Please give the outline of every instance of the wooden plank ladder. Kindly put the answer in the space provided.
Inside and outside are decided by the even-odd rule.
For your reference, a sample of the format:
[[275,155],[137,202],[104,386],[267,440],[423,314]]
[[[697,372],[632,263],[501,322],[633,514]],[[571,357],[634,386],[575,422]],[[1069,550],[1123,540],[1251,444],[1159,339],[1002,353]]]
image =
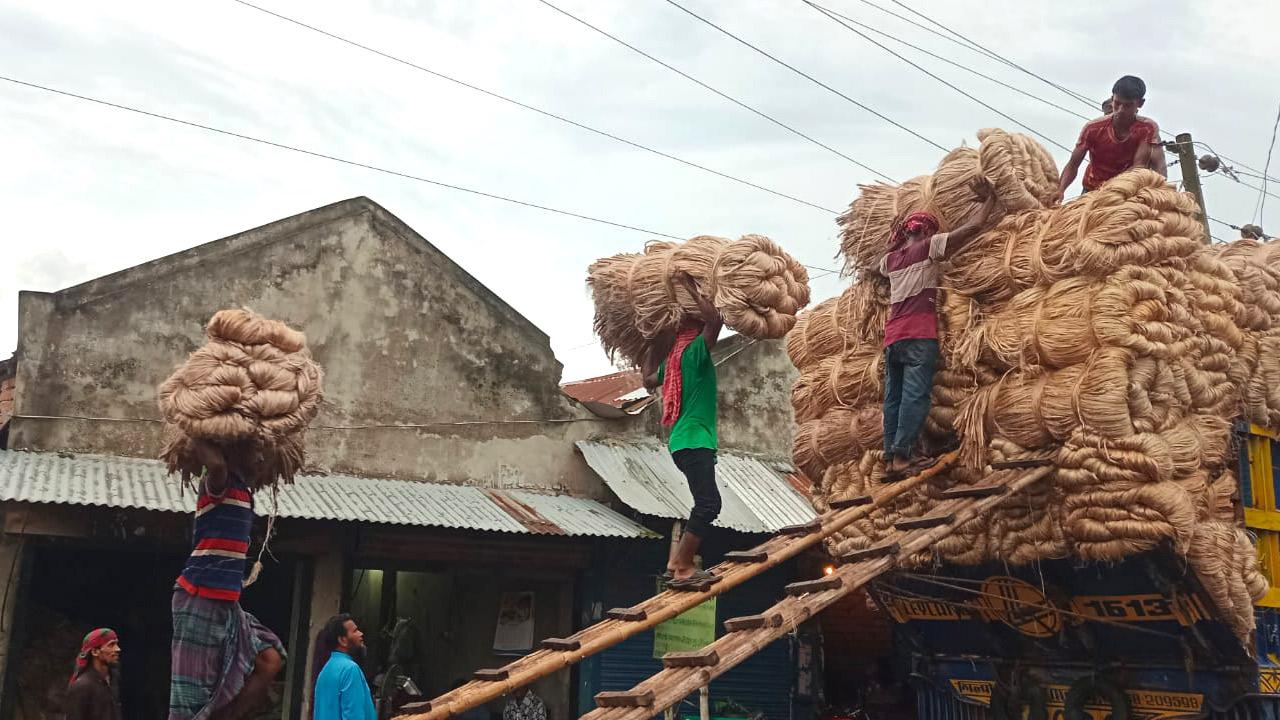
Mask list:
[[[415,704],[412,712],[396,716],[402,720],[443,720],[494,700],[536,680],[565,668],[692,609],[711,597],[721,594],[818,545],[826,538],[869,514],[874,508],[914,489],[927,479],[950,468],[958,460],[958,452],[953,451],[942,456],[936,464],[915,476],[876,488],[872,494],[834,501],[829,510],[810,523],[786,528],[755,548],[728,554],[723,562],[710,569],[717,579],[694,592],[666,590],[632,607],[608,610],[605,619],[566,638],[547,638],[532,652],[502,667],[477,671],[470,682],[429,701]],[[605,699],[613,708],[648,710],[644,692],[638,694],[606,695]],[[769,613],[762,627],[772,630],[780,627]],[[716,668],[724,664],[724,658],[717,658]],[[827,591],[809,593],[824,596]]]

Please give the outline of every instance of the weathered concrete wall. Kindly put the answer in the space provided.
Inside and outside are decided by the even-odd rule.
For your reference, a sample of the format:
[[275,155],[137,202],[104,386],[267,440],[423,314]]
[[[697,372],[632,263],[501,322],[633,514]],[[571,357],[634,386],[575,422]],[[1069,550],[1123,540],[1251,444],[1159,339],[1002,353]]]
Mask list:
[[325,401],[309,440],[310,464],[319,469],[375,476],[512,487],[557,488],[600,498],[604,487],[574,453],[571,441],[631,425],[601,422],[558,392],[561,368],[544,334],[395,217],[368,199],[358,198],[311,211],[56,293],[21,293],[17,390],[10,448],[154,456],[161,446],[154,388],[203,341],[203,324],[220,307],[246,306],[306,331],[313,354],[325,369]]

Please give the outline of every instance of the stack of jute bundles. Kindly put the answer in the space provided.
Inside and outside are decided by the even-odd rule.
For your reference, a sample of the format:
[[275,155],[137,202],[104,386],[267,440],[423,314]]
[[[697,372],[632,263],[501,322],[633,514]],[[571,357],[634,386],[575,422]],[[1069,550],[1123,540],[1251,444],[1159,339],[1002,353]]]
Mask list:
[[[947,407],[930,412],[929,434],[957,433],[964,440],[961,465],[865,516],[828,545],[838,555],[884,539],[900,517],[923,515],[936,505],[944,488],[981,481],[994,461],[1035,453],[1055,459],[1056,472],[996,510],[966,524],[915,562],[1001,560],[1013,563],[1067,556],[1106,561],[1167,544],[1186,556],[1233,628],[1243,637],[1253,623],[1248,601],[1266,589],[1248,540],[1221,509],[1235,482],[1227,469],[1230,420],[1249,404],[1262,412],[1277,403],[1246,393],[1245,377],[1260,389],[1267,372],[1261,362],[1238,357],[1251,342],[1242,320],[1253,315],[1259,359],[1270,341],[1254,306],[1271,302],[1243,297],[1232,265],[1245,250],[1216,252],[1205,247],[1194,201],[1152,171],[1131,171],[1061,208],[1003,206],[994,225],[955,256],[944,274],[940,329],[943,368],[935,379],[934,402]],[[883,459],[869,431],[858,446],[836,453],[822,437],[808,445],[829,449],[817,457],[801,441],[823,427],[806,428],[797,404],[796,464],[818,476],[815,506],[825,510],[831,500],[867,492],[883,474]],[[870,273],[889,233],[871,230],[870,210],[883,206],[884,187],[865,188],[844,218],[846,264],[861,273],[856,286],[874,281]],[[879,339],[843,334],[841,374],[871,371],[856,358],[875,357]],[[891,218],[921,208],[912,204],[915,191],[904,186],[883,215]],[[792,351],[806,358],[801,380],[820,380],[824,357]],[[883,391],[866,393],[863,424],[871,425]],[[964,204],[932,202],[947,228],[966,215],[942,210]],[[836,412],[810,400],[807,415]],[[1258,249],[1248,257],[1254,262],[1268,252]],[[793,340],[796,351],[811,344]],[[937,186],[936,176],[919,187]]]
[[1251,239],[1244,239],[1214,247],[1218,256],[1235,273],[1242,297],[1237,323],[1244,332],[1244,342],[1237,354],[1232,371],[1234,381],[1244,388],[1245,407],[1241,409],[1243,417],[1251,422],[1268,427],[1280,427],[1280,243],[1263,244]]
[[677,328],[684,317],[698,314],[698,303],[675,278],[678,273],[687,273],[720,311],[727,326],[748,337],[759,339],[781,339],[795,325],[797,312],[809,302],[808,274],[804,267],[767,236],[748,235],[736,240],[701,235],[683,243],[651,241],[641,253],[625,253],[601,259],[589,266],[587,282],[591,290],[595,309],[594,328],[608,355],[624,364],[639,365],[648,342],[663,332]]

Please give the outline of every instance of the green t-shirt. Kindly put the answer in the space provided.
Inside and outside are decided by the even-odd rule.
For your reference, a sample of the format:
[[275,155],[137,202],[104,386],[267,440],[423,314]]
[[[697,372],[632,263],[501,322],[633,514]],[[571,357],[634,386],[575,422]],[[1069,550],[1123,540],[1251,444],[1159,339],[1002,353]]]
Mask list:
[[[684,449],[701,448],[716,449],[718,440],[717,429],[717,384],[715,367],[703,336],[699,335],[685,349],[681,358],[681,378],[682,386],[680,414],[669,435],[668,445],[671,452]],[[660,383],[665,377],[665,360],[659,369],[658,379]]]

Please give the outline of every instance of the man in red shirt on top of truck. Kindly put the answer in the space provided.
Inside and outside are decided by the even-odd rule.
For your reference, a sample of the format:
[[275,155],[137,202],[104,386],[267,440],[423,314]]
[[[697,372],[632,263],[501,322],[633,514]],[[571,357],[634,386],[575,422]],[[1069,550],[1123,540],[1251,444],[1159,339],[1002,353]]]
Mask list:
[[1089,122],[1083,128],[1071,157],[1061,173],[1057,201],[1061,202],[1067,190],[1075,180],[1080,165],[1087,153],[1089,160],[1082,183],[1085,193],[1092,191],[1107,181],[1132,168],[1148,168],[1167,176],[1167,168],[1156,121],[1136,114],[1145,102],[1146,85],[1141,79],[1126,74],[1113,85],[1111,101],[1112,110],[1110,114]]

